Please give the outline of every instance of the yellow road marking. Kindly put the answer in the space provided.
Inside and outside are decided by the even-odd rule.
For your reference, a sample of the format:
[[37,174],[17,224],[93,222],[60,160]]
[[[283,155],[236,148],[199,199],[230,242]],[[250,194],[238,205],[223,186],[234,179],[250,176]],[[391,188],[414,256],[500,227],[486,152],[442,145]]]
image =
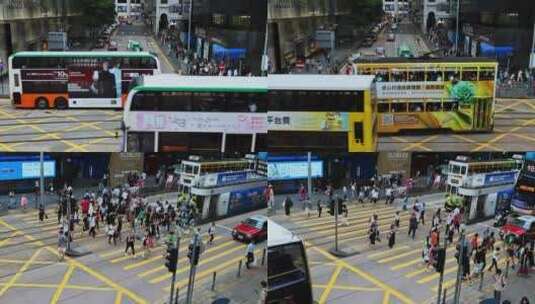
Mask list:
[[[35,261],[31,264],[42,265],[50,265],[52,264],[57,265],[57,264],[61,265],[65,264],[64,262],[48,261]],[[22,264],[26,263],[26,260],[22,260],[6,259],[0,259],[0,263]]]
[[[196,282],[201,280],[207,277],[214,272],[218,272],[216,273],[220,274],[230,270],[229,266],[237,263],[245,257],[239,256],[222,263],[215,267],[210,268],[198,273],[196,276]],[[184,278],[176,283],[175,287],[182,289],[188,284],[188,278]],[[255,256],[261,253],[259,249],[255,251]],[[170,290],[170,286],[162,288],[169,292]]]
[[[426,276],[422,278],[417,281],[418,284],[423,284],[439,278],[440,274],[438,272],[434,272],[433,274]],[[458,266],[456,263],[455,265],[444,270],[444,274],[448,274],[453,272],[457,270]],[[431,267],[432,271],[435,271],[435,269]]]
[[[113,291],[114,289],[107,287],[97,287],[81,285],[67,285],[63,288],[68,289],[82,290],[97,291]],[[12,287],[16,287],[37,288],[57,288],[58,284],[51,284],[29,283],[16,283],[12,285]],[[5,283],[0,283],[0,287],[1,286],[5,285]]]
[[319,247],[311,247],[315,250],[326,257],[328,259],[335,262],[339,263],[351,271],[382,289],[389,292],[397,298],[403,303],[408,304],[414,304],[416,303],[406,295],[400,291],[383,282],[377,278],[353,266],[342,260],[338,259]]
[[390,301],[390,292],[385,292],[384,294],[382,303],[384,304],[388,304]]
[[337,266],[331,276],[326,287],[323,291],[319,300],[319,303],[322,304],[326,303],[334,285],[338,278],[343,268],[341,265],[337,265]]
[[114,302],[115,304],[119,304],[122,303],[122,297],[123,293],[121,292],[117,292],[117,294]]
[[0,241],[0,247],[2,247],[2,246],[7,244],[11,239],[11,238],[16,237],[19,233],[20,232],[16,231],[12,233],[5,239]]
[[384,251],[368,255],[367,257],[368,259],[372,259],[385,256],[388,255],[393,254],[396,252],[405,250],[411,248],[408,246],[404,245],[393,249],[387,250],[389,251]]
[[[66,258],[69,262],[75,264],[75,266],[110,286],[116,290],[124,293],[135,302],[141,304],[145,304],[149,302],[132,291],[116,283],[111,279],[88,267],[84,264],[76,260],[70,258]],[[11,230],[17,230],[21,232],[26,238],[37,243],[44,245],[43,242],[24,232],[17,229],[13,226],[0,219],[0,224]],[[59,255],[58,252],[51,247],[47,246],[37,250],[46,249],[53,254],[57,256]],[[32,262],[31,259],[27,262]],[[4,284],[4,289],[6,286]]]
[[[336,285],[332,286],[332,289],[344,290],[359,291],[383,291],[379,288],[371,287],[348,286],[346,285]],[[315,288],[321,288],[323,289],[327,287],[327,285],[315,284],[313,284],[312,287]]]
[[73,273],[75,268],[73,264],[69,264],[68,270],[67,270],[62,279],[51,299],[50,304],[54,304],[58,302],[64,289]]
[[[152,262],[164,258],[161,256],[157,256],[150,258],[140,262],[128,265],[123,268],[125,270],[129,270],[140,267],[147,264]],[[179,250],[179,254],[184,252],[186,251],[188,247],[184,246],[182,246],[183,248]],[[214,241],[223,237],[220,236],[218,236],[214,238]],[[208,250],[210,250],[213,248],[209,249],[206,251],[209,252]],[[183,262],[183,259],[180,259],[179,262],[182,260]]]
[[385,263],[390,262],[413,254],[422,251],[420,250],[422,249],[418,248],[404,253],[403,254],[399,254],[391,257],[381,259],[376,262],[382,264]]
[[433,140],[439,136],[440,135],[434,135],[429,137],[428,137],[418,142],[413,143],[403,149],[402,151],[406,151],[410,150],[414,148],[420,148],[427,151],[431,151],[433,150],[426,147],[422,145]]
[[44,248],[38,248],[32,255],[23,265],[17,272],[14,276],[10,278],[10,279],[0,290],[0,297],[11,287],[26,270],[37,257],[42,250]]
[[[205,259],[200,259],[198,266],[199,267],[207,264],[220,258],[224,257],[229,254],[239,250],[242,250],[247,246],[243,245],[239,245],[239,246],[229,249],[218,254]],[[160,282],[170,277],[172,273],[167,273],[148,281],[152,284],[155,284]],[[179,274],[187,271],[188,269],[187,267],[183,267],[183,268],[179,270],[175,273]],[[156,269],[166,268],[164,267],[166,266],[161,266],[157,268]],[[182,259],[189,259],[186,257]]]

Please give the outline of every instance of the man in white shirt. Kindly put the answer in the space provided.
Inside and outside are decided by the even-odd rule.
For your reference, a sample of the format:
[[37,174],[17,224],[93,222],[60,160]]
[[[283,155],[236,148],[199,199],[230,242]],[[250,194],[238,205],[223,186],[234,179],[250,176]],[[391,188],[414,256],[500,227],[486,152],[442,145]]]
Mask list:
[[254,241],[251,240],[246,248],[246,265],[247,269],[250,269],[250,264],[254,262],[255,257],[254,256],[254,252],[256,248],[256,244],[255,246]]

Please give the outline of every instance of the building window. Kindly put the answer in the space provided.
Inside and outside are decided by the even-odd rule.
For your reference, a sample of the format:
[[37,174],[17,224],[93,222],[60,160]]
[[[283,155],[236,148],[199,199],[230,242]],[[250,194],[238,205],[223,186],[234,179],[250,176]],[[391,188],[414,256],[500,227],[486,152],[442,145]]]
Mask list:
[[127,6],[126,6],[120,5],[122,6],[117,6],[117,12],[119,13],[123,13],[127,12]]
[[212,23],[215,25],[223,25],[225,22],[225,15],[221,14],[213,14],[212,17]]
[[163,4],[168,4],[168,0],[160,0],[160,3]]
[[238,16],[232,16],[231,24],[234,26],[250,26],[251,24],[251,16],[247,15],[242,15]]
[[117,0],[117,3],[127,3],[127,0]]

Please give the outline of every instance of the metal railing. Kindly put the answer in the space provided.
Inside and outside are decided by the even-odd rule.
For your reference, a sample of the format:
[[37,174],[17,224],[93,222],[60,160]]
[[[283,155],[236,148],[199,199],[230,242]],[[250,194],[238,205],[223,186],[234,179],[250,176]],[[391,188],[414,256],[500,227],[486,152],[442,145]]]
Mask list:
[[532,82],[515,82],[513,83],[497,83],[496,88],[496,96],[499,98],[535,98],[535,88]]

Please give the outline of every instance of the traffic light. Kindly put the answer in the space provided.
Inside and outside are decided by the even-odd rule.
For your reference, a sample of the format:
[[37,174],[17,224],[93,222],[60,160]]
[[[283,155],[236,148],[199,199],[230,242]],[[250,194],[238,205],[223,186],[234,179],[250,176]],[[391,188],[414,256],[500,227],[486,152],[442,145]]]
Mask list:
[[193,265],[198,265],[199,258],[200,256],[200,245],[195,246],[195,253],[193,250],[194,247],[193,244],[189,244],[188,249],[188,253],[187,255],[190,261]]
[[444,271],[445,261],[446,253],[445,248],[439,248],[437,251],[437,257],[436,262],[434,266],[435,266],[436,271],[440,273]]
[[166,259],[165,266],[167,267],[168,271],[172,273],[176,272],[177,266],[178,254],[178,250],[177,248],[169,247],[167,249],[166,255]]

